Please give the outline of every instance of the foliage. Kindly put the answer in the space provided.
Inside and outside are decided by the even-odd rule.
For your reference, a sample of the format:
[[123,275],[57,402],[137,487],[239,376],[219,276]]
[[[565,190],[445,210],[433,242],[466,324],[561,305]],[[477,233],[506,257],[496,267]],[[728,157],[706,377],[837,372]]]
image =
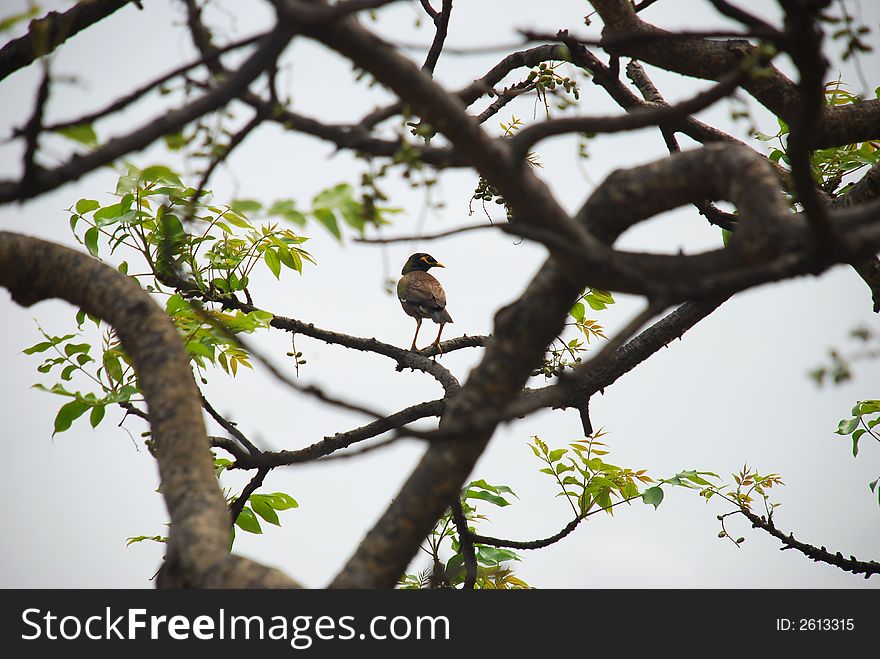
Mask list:
[[[880,443],[880,435],[876,429],[880,422],[880,400],[867,400],[863,401],[857,401],[851,412],[851,417],[840,421],[836,433],[843,436],[849,436],[852,441],[852,451],[853,457],[857,457],[859,450],[859,440],[866,435]],[[876,494],[880,504],[880,490],[878,486],[880,477],[869,483],[870,490]]]
[[[877,359],[880,355],[880,336],[868,327],[857,327],[849,332],[849,337],[859,345],[858,349],[848,352],[833,348],[829,350],[829,364],[821,365],[810,371],[808,375],[820,386],[826,383],[837,385],[850,381],[853,377],[853,362]],[[835,434],[851,438],[853,458],[857,457],[859,452],[859,442],[865,435],[880,442],[880,435],[876,429],[880,421],[880,400],[871,400],[857,401],[851,411],[850,417],[840,420]],[[880,477],[869,483],[870,490],[876,494],[880,504]]]
[[[258,534],[263,533],[259,519],[260,517],[266,522],[280,527],[281,525],[277,512],[299,507],[298,503],[290,495],[278,492],[267,494],[251,494],[248,498],[248,504],[244,505],[235,522],[235,526],[249,533]],[[238,497],[233,497],[229,504],[235,503]]]
[[[811,161],[814,176],[818,185],[829,194],[844,194],[852,182],[840,187],[846,177],[862,169],[880,162],[880,142],[874,141],[865,142],[812,151]],[[769,135],[759,132],[755,132],[756,139],[763,141],[777,140],[779,146],[771,149],[769,159],[774,162],[790,166],[790,161],[787,153],[788,145],[789,125],[778,117],[779,131],[774,135]],[[861,102],[861,98],[845,89],[845,84],[839,79],[825,84],[825,101],[828,106],[838,106]],[[880,98],[880,87],[875,94]]]
[[[307,206],[292,198],[215,200],[205,186],[212,172],[255,125],[284,116],[288,100],[279,100],[274,66],[265,72],[272,107],[258,110],[254,120],[238,134],[229,129],[232,109],[219,107],[176,127],[164,138],[167,149],[183,154],[188,167],[201,160],[203,180],[193,188],[168,166],[124,167],[110,204],[83,197],[70,207],[70,229],[93,258],[113,260],[118,270],[161,300],[189,355],[192,368],[204,384],[211,368],[235,377],[239,368],[253,368],[241,336],[268,330],[275,318],[254,306],[250,286],[262,268],[278,281],[287,269],[303,275],[315,261],[299,231],[317,222],[340,243],[349,230],[363,237],[369,229],[383,227],[398,209],[382,206],[389,198],[379,185],[394,170],[413,187],[424,187],[428,197],[439,175],[420,159],[419,141],[429,146],[438,129],[412,111],[407,97],[383,119],[381,110],[353,126],[323,125],[328,135],[346,133],[336,144],[341,148],[371,142],[371,129],[392,116],[401,116],[389,158],[357,153],[367,163],[359,191],[344,181],[316,193]],[[657,509],[664,499],[664,485],[696,490],[707,501],[717,496],[734,506],[734,511],[718,516],[722,529],[718,537],[730,538],[724,520],[761,503],[769,519],[778,505],[770,500],[770,490],[783,482],[778,474],[762,475],[745,465],[728,485],[714,472],[686,470],[656,482],[645,469],[635,470],[604,461],[609,452],[601,431],[554,449],[536,435],[528,445],[573,512],[573,525],[596,513],[613,514],[615,506],[639,499]],[[129,414],[145,415],[134,368],[112,329],[79,310],[75,332],[55,336],[38,325],[42,340],[23,351],[44,359],[36,369],[56,381],[33,386],[56,395],[63,401],[55,416],[53,436],[66,431],[85,413],[94,429],[104,420],[108,406],[119,405]],[[475,479],[461,490],[457,503],[440,518],[426,542],[433,565],[423,573],[403,575],[401,588],[460,587],[467,583],[470,551],[476,560],[475,587],[483,589],[529,588],[512,570],[520,556],[498,540],[478,536],[476,528],[488,521],[484,506],[509,507],[516,496],[510,487]],[[592,74],[569,64],[567,48],[556,45],[553,56],[561,59],[536,64],[516,83],[502,91],[483,89],[478,95],[496,99],[479,119],[483,121],[522,93],[534,95],[534,116],[574,108],[581,98],[576,76]],[[580,364],[593,339],[606,339],[604,326],[591,316],[616,303],[610,292],[587,287],[570,308],[564,332],[549,345],[533,376],[559,377]],[[860,170],[880,164],[880,141],[865,142],[812,151],[810,163],[817,185],[831,197],[845,193]],[[43,168],[34,157],[42,131],[49,131],[75,143],[77,151],[99,151],[102,145],[94,124],[85,118],[53,127],[41,125],[49,80],[47,64],[45,93],[28,124],[14,135],[26,141],[22,194]],[[235,512],[234,526],[248,533],[262,534],[263,522],[280,526],[279,511],[297,508],[299,503],[286,493],[254,493],[256,480],[239,494],[224,489],[227,504]],[[854,458],[865,434],[879,442],[880,400],[858,401],[849,419],[841,420],[836,434],[851,437]],[[858,24],[839,2],[841,17],[824,14],[820,20],[835,27],[831,37],[845,41],[843,60],[871,49],[863,39],[869,28]],[[216,73],[225,63],[204,56],[212,77],[202,82],[187,68],[175,83],[155,83],[163,95],[176,83],[184,95],[197,97],[223,87],[229,75]],[[776,135],[755,134],[756,139],[775,142],[768,159],[790,170],[789,126],[780,118]],[[506,198],[480,174],[468,207],[479,201],[492,223],[487,204],[501,205],[512,220]],[[851,378],[849,358],[832,350],[830,366],[817,368],[811,375],[820,384],[828,378],[837,384]],[[831,108],[861,102],[839,79],[825,84],[824,101]],[[513,114],[509,122],[500,122],[502,139],[511,137],[526,124]],[[0,33],[35,14],[37,7],[0,21]],[[237,463],[214,455],[214,470],[218,479]],[[127,544],[168,541],[160,535],[130,537]],[[618,81],[619,61],[613,55],[605,82]],[[577,133],[579,155],[585,159],[588,133]],[[357,60],[358,77],[379,85]],[[197,25],[201,19],[194,11],[189,20],[198,46]],[[533,151],[525,159],[532,168],[543,166]],[[281,122],[286,129],[297,129],[293,119]],[[297,366],[306,362],[293,346]],[[880,494],[879,478],[869,485]],[[769,68],[751,74],[771,76]]]
[[712,472],[689,470],[680,471],[673,477],[659,480],[659,485],[651,490],[660,490],[660,494],[653,493],[651,497],[657,497],[656,507],[663,498],[661,486],[665,484],[695,490],[708,502],[716,495],[734,506],[734,511],[717,515],[722,528],[717,537],[729,539],[739,547],[745,540],[744,536],[734,540],[730,535],[726,526],[726,519],[743,511],[753,512],[752,507],[759,496],[767,518],[772,519],[773,512],[780,504],[772,502],[770,498],[770,490],[775,486],[784,485],[780,475],[773,473],[762,475],[756,470],[744,465],[740,472],[732,474],[734,484],[724,483],[718,475]]
[[588,437],[571,442],[568,447],[552,449],[537,436],[533,437],[534,443],[528,444],[535,456],[547,465],[538,471],[552,477],[561,491],[556,495],[566,498],[576,517],[585,517],[596,507],[613,516],[614,498],[627,503],[641,496],[638,485],[654,482],[644,469],[636,471],[629,468],[623,468],[603,461],[602,457],[608,454],[607,445],[597,440],[606,432],[601,430]]
[[[461,540],[455,526],[452,509],[448,509],[437,522],[427,540],[429,546],[425,551],[432,557],[433,571],[427,571],[421,574],[404,574],[399,585],[403,589],[412,589],[443,586],[455,588],[461,586],[466,578],[465,559],[462,551]],[[521,560],[516,552],[475,542],[473,546],[477,564],[475,589],[507,589],[530,588],[526,583],[514,575],[513,570],[504,563]],[[516,496],[510,487],[503,485],[493,485],[481,479],[471,482],[462,489],[459,502],[470,532],[476,533],[476,523],[488,520],[487,516],[477,511],[477,502],[482,501],[498,507],[505,507],[511,504],[506,495]],[[452,555],[444,561],[441,556],[451,550]],[[449,549],[444,548],[448,541]]]
[[593,338],[607,339],[602,325],[596,320],[587,317],[586,306],[595,311],[602,311],[615,302],[611,292],[592,288],[584,291],[580,296],[569,312],[569,317],[575,322],[567,322],[565,326],[575,328],[578,334],[572,338],[565,338],[559,337],[548,348],[547,355],[542,366],[532,371],[532,376],[544,375],[545,379],[559,375],[567,368],[573,368],[582,362],[582,353],[587,352],[587,347]]

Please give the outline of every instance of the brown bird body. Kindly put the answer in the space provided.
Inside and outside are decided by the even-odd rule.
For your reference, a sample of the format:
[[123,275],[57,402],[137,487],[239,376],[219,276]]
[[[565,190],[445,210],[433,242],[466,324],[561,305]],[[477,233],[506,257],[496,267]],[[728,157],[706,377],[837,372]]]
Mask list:
[[440,325],[437,337],[432,345],[439,349],[440,338],[444,325],[454,321],[446,309],[446,295],[439,281],[426,271],[432,267],[445,267],[428,254],[416,253],[409,258],[402,270],[402,275],[397,285],[398,297],[404,312],[416,319],[417,327],[410,350],[417,350],[416,341],[423,319],[429,318]]

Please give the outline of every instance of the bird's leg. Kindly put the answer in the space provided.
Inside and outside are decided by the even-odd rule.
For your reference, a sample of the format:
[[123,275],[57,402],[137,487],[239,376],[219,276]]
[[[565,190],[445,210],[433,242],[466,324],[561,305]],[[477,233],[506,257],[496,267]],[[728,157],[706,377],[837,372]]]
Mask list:
[[417,326],[416,330],[411,347],[411,351],[416,351],[418,350],[416,346],[416,341],[420,328],[422,322],[421,318],[417,317],[416,320]]
[[436,338],[432,345],[438,350],[438,354],[442,354],[442,349],[440,345],[440,339],[445,323],[441,323],[440,326],[437,337]]

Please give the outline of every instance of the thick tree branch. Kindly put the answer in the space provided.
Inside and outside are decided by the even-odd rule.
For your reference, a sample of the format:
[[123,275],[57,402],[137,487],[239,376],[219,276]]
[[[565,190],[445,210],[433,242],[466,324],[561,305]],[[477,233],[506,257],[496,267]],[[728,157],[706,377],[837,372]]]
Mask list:
[[188,358],[174,326],[149,295],[128,278],[96,260],[67,248],[13,233],[0,232],[0,284],[8,288],[18,303],[27,307],[43,299],[59,297],[106,321],[115,329],[123,347],[134,361],[140,388],[147,402],[164,496],[171,520],[167,571],[168,582],[199,587],[290,587],[296,584],[280,572],[228,553],[230,517],[215,476],[202,417],[198,391],[193,380]]
[[[717,80],[744,58],[752,54],[756,47],[744,41],[721,42],[696,39],[657,41],[653,40],[637,41],[611,49],[614,54],[630,56],[655,66],[691,77]],[[810,142],[810,148],[824,148],[865,141],[880,137],[880,98],[832,108],[824,107]],[[789,122],[796,113],[802,100],[794,83],[773,67],[769,67],[767,75],[752,78],[743,83],[743,87],[774,114]],[[627,34],[635,32],[664,33],[659,29],[640,20],[627,0],[591,0],[592,4],[604,21],[603,37],[621,33]]]
[[675,105],[659,104],[643,105],[622,116],[592,117],[569,117],[545,121],[527,126],[509,139],[515,153],[523,155],[537,142],[548,137],[573,132],[602,133],[610,133],[631,130],[675,120],[700,111],[732,93],[746,76],[746,70],[739,68],[724,76],[719,83],[689,99]]

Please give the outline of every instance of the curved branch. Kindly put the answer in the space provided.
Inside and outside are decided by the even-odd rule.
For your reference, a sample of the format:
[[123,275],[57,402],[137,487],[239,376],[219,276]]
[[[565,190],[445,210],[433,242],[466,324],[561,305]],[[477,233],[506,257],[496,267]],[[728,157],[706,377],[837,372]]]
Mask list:
[[61,298],[108,322],[115,329],[125,350],[134,361],[140,388],[147,402],[164,496],[171,519],[167,574],[171,583],[200,587],[295,586],[293,581],[278,571],[228,553],[230,516],[214,473],[197,390],[185,351],[174,326],[150,296],[124,275],[88,256],[48,242],[8,232],[0,232],[0,284],[9,289],[15,301],[26,307],[47,298]]
[[580,515],[571,521],[557,533],[552,536],[542,539],[530,541],[520,541],[510,540],[475,534],[471,536],[473,542],[475,543],[507,548],[525,550],[539,549],[549,546],[558,542],[567,536],[575,530],[587,515]]
[[741,508],[739,512],[749,519],[753,527],[762,529],[782,542],[784,546],[780,550],[796,549],[816,562],[823,562],[837,567],[842,570],[856,574],[864,574],[866,579],[875,574],[880,574],[880,563],[874,561],[866,562],[857,560],[853,555],[848,559],[844,558],[840,552],[833,554],[824,547],[819,548],[796,540],[790,532],[787,536],[775,526],[772,521]]
[[442,0],[442,6],[439,12],[432,9],[428,0],[423,0],[422,5],[432,19],[436,27],[435,36],[421,69],[432,75],[443,48],[447,35],[449,20],[451,15],[453,4],[453,0]]
[[[261,452],[241,431],[234,423],[228,420],[217,412],[205,397],[204,395],[200,393],[200,398],[202,406],[215,421],[246,449],[249,455],[259,455]],[[221,447],[233,453],[226,445]]]
[[14,72],[29,65],[38,58],[50,53],[72,36],[98,22],[128,4],[131,0],[90,0],[85,2],[79,2],[64,13],[52,11],[42,18],[31,21],[27,34],[4,45],[0,51],[0,82]]
[[25,181],[0,181],[0,203],[29,199],[78,178],[131,152],[142,149],[163,136],[174,132],[187,123],[219,108],[245,92],[248,85],[271,65],[292,38],[293,32],[285,27],[278,27],[265,38],[251,57],[247,60],[223,82],[194,101],[178,109],[164,114],[121,137],[112,139],[92,152],[74,157],[67,162],[50,170],[38,169],[25,186]]
[[240,496],[235,499],[229,506],[229,510],[233,523],[237,520],[249,498],[262,484],[265,477],[271,469],[267,467],[262,467],[257,470],[257,472],[245,487]]
[[526,153],[534,144],[541,140],[553,136],[573,132],[602,133],[610,133],[630,130],[677,120],[706,108],[715,102],[731,94],[746,76],[747,71],[742,66],[726,75],[713,87],[675,105],[659,104],[644,104],[622,116],[572,117],[562,118],[529,125],[509,139],[514,152],[521,155]]
[[441,416],[446,404],[443,398],[415,405],[362,426],[349,431],[333,435],[302,449],[261,453],[257,456],[252,455],[248,456],[236,455],[237,460],[233,467],[245,469],[287,466],[317,460],[354,444],[377,436],[423,418]]
[[56,131],[66,128],[92,123],[102,118],[120,111],[136,101],[140,100],[154,89],[193,69],[203,65],[210,66],[212,60],[217,59],[220,55],[251,45],[267,36],[267,32],[250,37],[228,44],[197,60],[177,68],[121,97],[101,109],[71,120],[50,124],[45,127],[45,131]]
[[[756,47],[745,41],[730,41],[722,42],[692,38],[694,39],[632,42],[609,49],[613,54],[629,56],[669,71],[696,78],[717,79],[755,51]],[[880,98],[853,104],[833,107],[823,107],[816,129],[810,137],[810,148],[825,148],[880,138]],[[798,112],[802,99],[794,83],[773,67],[769,67],[766,75],[746,80],[742,86],[757,100],[775,114],[788,122]],[[604,22],[603,37],[620,33],[627,34],[635,32],[663,33],[664,31],[640,20],[627,0],[590,0]]]

